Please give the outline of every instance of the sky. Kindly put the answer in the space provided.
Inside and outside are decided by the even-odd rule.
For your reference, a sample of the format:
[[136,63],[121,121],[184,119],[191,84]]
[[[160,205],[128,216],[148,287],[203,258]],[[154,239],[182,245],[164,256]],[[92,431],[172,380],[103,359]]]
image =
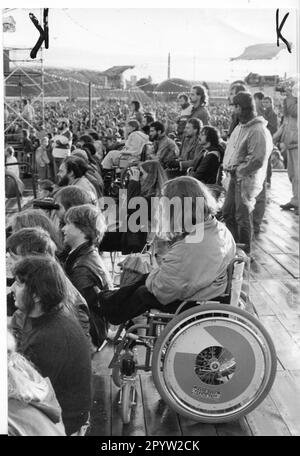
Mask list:
[[[176,8],[148,9],[126,8],[102,9],[50,8],[49,13],[50,47],[44,53],[45,66],[56,66],[92,69],[102,71],[113,65],[136,65],[133,73],[140,77],[151,75],[155,82],[160,82],[167,78],[167,55],[171,52],[171,77],[199,80],[223,81],[246,76],[250,71],[266,74],[296,73],[296,50],[291,55],[285,50],[280,53],[278,60],[259,62],[230,62],[229,58],[239,56],[247,45],[276,42],[275,21],[276,8],[264,9],[253,8],[247,9],[224,8],[220,9],[208,9],[203,7],[195,9],[180,9]],[[3,46],[32,46],[38,37],[38,33],[27,15],[32,12],[40,19],[41,9],[15,9],[5,13],[5,16],[12,15],[16,22],[16,33],[3,33]],[[293,10],[280,9],[281,18],[286,12],[290,13],[282,32],[289,41],[296,43],[296,16]]]

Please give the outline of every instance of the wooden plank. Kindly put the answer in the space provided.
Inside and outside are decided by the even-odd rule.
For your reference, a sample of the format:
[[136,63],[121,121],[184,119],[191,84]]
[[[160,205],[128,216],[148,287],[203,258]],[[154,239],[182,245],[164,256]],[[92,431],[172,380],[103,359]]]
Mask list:
[[299,280],[295,280],[291,279],[289,280],[283,279],[285,280],[282,280],[283,285],[291,292],[292,298],[295,303],[299,303],[300,299],[300,284]]
[[251,429],[250,428],[245,418],[242,418],[242,419],[234,421],[228,423],[216,424],[216,429],[218,437],[219,436],[248,436],[252,435]]
[[299,278],[300,277],[299,270],[299,261],[293,256],[289,254],[272,254],[272,257],[295,278]]
[[270,274],[268,270],[261,264],[255,260],[252,263],[251,261],[250,278],[252,280],[264,280],[270,278]]
[[265,315],[275,315],[274,311],[270,303],[271,298],[261,286],[259,282],[255,281],[251,281],[250,284],[250,298],[253,305],[259,317]]
[[177,414],[169,408],[161,398],[155,387],[151,374],[140,375],[144,408],[144,412],[147,435],[152,436],[177,436],[181,435],[181,431]]
[[[267,238],[269,240],[277,246],[277,250],[280,249],[284,253],[290,252],[291,253],[295,252],[295,246],[297,249],[297,244],[296,240],[291,239],[291,229],[288,230],[284,228],[282,228],[279,222],[281,218],[277,215],[276,219],[273,223],[269,223],[267,226],[266,232],[261,234],[261,239]],[[269,218],[272,219],[272,216]],[[296,237],[295,233],[294,234]]]
[[97,375],[93,375],[92,378],[93,402],[91,412],[91,425],[87,435],[96,436],[111,436],[111,407],[110,378],[109,376]]
[[280,263],[273,258],[274,253],[272,255],[265,252],[261,248],[255,247],[257,248],[253,250],[253,254],[256,262],[260,264],[262,267],[268,271],[268,277],[276,277],[281,278],[285,277],[289,278],[291,275],[287,269],[283,267]]
[[94,354],[92,360],[92,364],[93,372],[95,373],[99,373],[103,375],[110,375],[112,370],[108,368],[108,366],[113,356],[113,346],[111,343],[107,343],[107,344],[101,351]]
[[300,386],[299,382],[300,374],[296,375],[286,371],[282,372],[278,372],[271,392],[271,396],[286,424],[290,432],[294,436],[300,436]]
[[269,395],[256,409],[246,416],[246,420],[254,436],[290,436],[291,434],[280,413],[275,404]]
[[271,298],[270,303],[273,309],[275,314],[285,313],[289,314],[290,313],[295,313],[297,314],[299,310],[299,306],[297,302],[295,302],[294,295],[281,281],[277,280],[268,280],[268,279],[261,282],[262,287]]
[[284,313],[280,313],[282,314],[277,314],[277,317],[281,323],[282,324],[299,347],[300,347],[300,314],[296,315],[292,315]]
[[271,233],[269,229],[264,233],[260,234],[260,236],[255,240],[256,244],[262,248],[266,253],[282,253],[291,252],[293,251],[291,247],[289,248],[282,242],[281,238],[273,233]]
[[261,321],[271,336],[277,352],[277,356],[285,369],[289,370],[300,369],[300,348],[292,338],[288,332],[283,326],[280,322],[276,316],[261,316]]
[[123,424],[121,413],[121,405],[118,403],[119,399],[120,389],[116,387],[112,379],[111,380],[112,400],[111,404],[112,410],[112,421],[111,436],[142,436],[146,435],[146,431],[144,419],[142,396],[140,382],[140,378],[138,374],[136,382],[136,405],[132,408],[131,419],[130,424]]
[[179,415],[178,417],[183,436],[217,436],[217,433],[215,425],[211,424],[201,423],[188,419]]

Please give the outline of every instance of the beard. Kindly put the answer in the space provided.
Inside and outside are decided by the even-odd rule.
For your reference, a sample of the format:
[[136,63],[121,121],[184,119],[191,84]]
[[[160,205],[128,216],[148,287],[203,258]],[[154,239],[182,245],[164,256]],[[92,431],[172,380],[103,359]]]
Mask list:
[[152,142],[158,139],[158,133],[155,133],[155,135],[151,135],[150,138],[150,139]]
[[59,179],[58,186],[60,187],[64,187],[69,185],[70,183],[69,177],[66,175],[63,176],[63,177]]

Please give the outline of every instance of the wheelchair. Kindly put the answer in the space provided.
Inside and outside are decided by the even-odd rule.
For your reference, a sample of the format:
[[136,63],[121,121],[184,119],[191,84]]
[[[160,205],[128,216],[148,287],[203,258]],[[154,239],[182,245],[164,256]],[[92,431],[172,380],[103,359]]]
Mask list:
[[153,147],[151,143],[146,143],[143,147],[141,153],[139,157],[134,156],[130,153],[122,152],[118,160],[117,166],[112,167],[114,168],[105,174],[104,180],[104,184],[106,191],[107,195],[117,199],[118,198],[119,190],[126,187],[128,179],[127,174],[129,168],[133,166],[138,166],[141,162],[152,159],[156,159],[152,152]]
[[[169,407],[177,413],[192,420],[207,423],[222,423],[239,419],[257,407],[269,393],[276,375],[276,352],[271,338],[263,326],[245,307],[249,304],[248,291],[241,288],[245,285],[243,278],[249,270],[249,258],[238,253],[227,269],[228,281],[226,292],[216,301],[198,302],[184,301],[178,308],[175,314],[166,313],[152,309],[143,315],[143,321],[138,323],[128,322],[120,326],[113,341],[115,351],[109,366],[112,370],[112,379],[120,389],[119,403],[124,424],[130,423],[131,412],[137,400],[135,384],[138,370],[151,371],[154,383],[161,397]],[[137,350],[139,346],[145,347],[143,362],[138,361]]]

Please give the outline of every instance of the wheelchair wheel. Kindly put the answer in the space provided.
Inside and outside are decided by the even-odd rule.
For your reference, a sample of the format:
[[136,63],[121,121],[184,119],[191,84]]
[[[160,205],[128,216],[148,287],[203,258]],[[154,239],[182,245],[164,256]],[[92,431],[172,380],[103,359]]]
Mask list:
[[178,413],[191,419],[207,423],[219,423],[238,419],[258,406],[267,395],[273,384],[276,372],[276,352],[272,341],[262,324],[250,314],[238,308],[222,304],[211,303],[199,306],[185,311],[170,321],[163,332],[155,343],[152,361],[152,370],[154,382],[161,396],[170,407]]
[[135,388],[132,382],[125,382],[122,388],[122,412],[121,410],[122,416],[122,420],[124,424],[128,424],[130,422],[131,416],[132,407],[135,403]]

